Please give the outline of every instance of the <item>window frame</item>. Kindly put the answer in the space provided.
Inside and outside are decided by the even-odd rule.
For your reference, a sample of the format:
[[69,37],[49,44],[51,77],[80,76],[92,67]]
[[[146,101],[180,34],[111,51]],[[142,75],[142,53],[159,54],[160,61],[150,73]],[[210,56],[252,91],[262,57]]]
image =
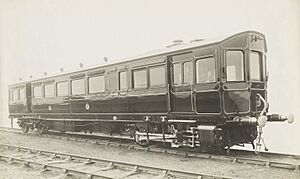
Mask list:
[[[132,69],[132,89],[145,89],[149,88],[148,68],[146,67],[141,67],[143,68],[138,68]],[[134,81],[135,77],[134,73],[137,71],[145,71],[145,78],[146,82],[145,80],[146,84],[145,87],[135,87],[135,83]]]
[[[179,86],[183,85],[183,66],[182,62],[175,62],[177,63],[172,63],[172,85],[175,86]],[[175,80],[174,76],[175,72],[174,74],[174,68],[175,70],[174,65],[179,65],[180,72],[179,77],[180,75],[180,83],[176,84],[174,82],[174,78]]]
[[[194,72],[195,64],[194,66],[193,60],[185,60],[187,61],[183,61],[182,64],[182,85],[189,86],[194,84],[194,74],[195,76]],[[185,80],[185,69],[184,65],[187,63],[191,63],[191,77],[190,75],[191,80],[190,83],[186,83]]]
[[[118,90],[121,91],[127,91],[129,87],[128,82],[128,78],[127,71],[125,70],[121,70],[123,71],[119,71],[118,74]],[[124,73],[125,77],[125,83],[124,83],[126,86],[126,88],[121,88],[121,74]]]
[[[19,101],[25,101],[26,99],[26,91],[25,87],[22,87],[18,89],[19,97]],[[21,90],[24,90],[24,98],[21,99]]]
[[[265,78],[265,75],[264,72],[265,74],[264,70],[265,72],[264,67],[263,56],[262,52],[253,50],[250,50],[249,53],[248,61],[249,73],[249,81],[252,82],[263,82]],[[250,58],[251,53],[255,53],[258,54],[259,70],[260,75],[259,78],[260,78],[259,80],[253,79],[252,78]]]
[[[56,96],[55,85],[56,87],[55,83],[47,83],[45,84],[44,85],[44,97],[47,98],[54,98]],[[46,96],[46,86],[51,86],[52,84],[53,88],[53,96]]]
[[[245,52],[241,49],[229,49],[225,51],[225,71],[226,77],[225,75],[226,83],[230,83],[234,82],[232,83],[241,82],[245,82],[246,80],[246,71],[245,56]],[[227,52],[241,52],[242,54],[243,69],[242,67],[243,70],[243,80],[228,81],[228,77],[227,64]]]
[[[33,88],[32,93],[32,95],[33,93],[32,98],[37,99],[43,98],[44,97],[43,92],[43,84],[38,84],[40,85],[33,85],[32,89]],[[41,88],[40,93],[41,91],[41,96],[37,97],[35,95],[35,89],[36,87],[40,87]]]
[[[70,95],[70,85],[68,80],[64,81],[62,81],[56,82],[55,87],[56,97],[65,97]],[[60,96],[58,90],[58,84],[60,83],[66,83],[67,85],[67,94],[65,95]]]
[[[15,88],[11,90],[12,92],[12,100],[10,101],[14,102],[18,102],[20,99],[19,93],[19,89],[17,88]],[[14,92],[16,92],[17,96],[17,98],[15,98],[15,96]]]
[[[99,74],[95,75],[89,76],[87,78],[87,94],[93,94],[104,93],[106,92],[106,88],[105,75],[103,74]],[[90,80],[91,78],[95,78],[98,77],[103,77],[103,88],[104,90],[102,91],[90,92]]]
[[[75,79],[71,79],[70,82],[70,95],[72,96],[85,95],[86,93],[86,85],[85,78],[73,78]],[[83,93],[75,94],[73,94],[73,82],[76,81],[80,81],[78,80],[83,80]]]
[[[167,79],[166,74],[166,68],[165,64],[158,64],[160,65],[150,66],[147,68],[148,72],[147,74],[146,72],[146,76],[148,73],[148,80],[146,80],[150,83],[147,85],[149,88],[164,87],[166,86]],[[164,84],[152,85],[151,84],[151,75],[150,73],[151,69],[160,68],[163,67],[164,71]]]
[[[218,81],[217,68],[217,62],[215,57],[213,56],[206,56],[208,57],[203,57],[195,59],[195,84],[205,84],[216,83]],[[209,59],[213,59],[214,69],[214,81],[206,82],[198,82],[198,73],[197,75],[198,69],[197,62],[200,61],[204,60],[208,60]]]

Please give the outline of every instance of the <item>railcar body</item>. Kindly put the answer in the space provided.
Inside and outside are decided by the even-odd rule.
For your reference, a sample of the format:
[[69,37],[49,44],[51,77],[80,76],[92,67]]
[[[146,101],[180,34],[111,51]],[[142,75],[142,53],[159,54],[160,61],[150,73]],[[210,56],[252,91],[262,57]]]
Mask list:
[[186,44],[174,44],[164,49],[155,51],[114,64],[106,65],[21,83],[9,86],[9,117],[17,119],[22,129],[27,132],[29,128],[36,128],[42,133],[49,129],[64,131],[97,131],[132,135],[139,144],[149,144],[149,141],[159,141],[168,142],[175,146],[187,146],[193,148],[208,146],[218,148],[244,143],[253,143],[258,134],[257,125],[264,126],[266,121],[278,121],[293,120],[292,116],[286,117],[266,114],[268,110],[267,95],[267,78],[266,57],[267,49],[265,36],[259,32],[247,31],[222,39],[214,41],[197,41]]

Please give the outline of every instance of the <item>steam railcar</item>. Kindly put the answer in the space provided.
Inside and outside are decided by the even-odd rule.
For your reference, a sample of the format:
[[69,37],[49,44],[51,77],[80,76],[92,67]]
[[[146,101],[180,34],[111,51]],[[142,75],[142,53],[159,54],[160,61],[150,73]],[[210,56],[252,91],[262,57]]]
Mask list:
[[35,128],[40,134],[50,129],[58,131],[84,131],[126,135],[132,136],[140,145],[147,145],[152,141],[160,141],[172,144],[172,146],[185,146],[193,149],[206,147],[219,148],[229,147],[236,144],[251,143],[256,139],[259,133],[258,129],[264,126],[267,121],[293,121],[293,116],[284,117],[276,114],[268,115],[267,91],[266,44],[265,36],[259,32],[247,31],[222,39],[214,41],[196,40],[188,44],[178,43],[173,44],[164,49],[155,51],[139,56],[127,59],[123,62],[96,67],[20,83],[9,86],[9,118],[18,120],[18,123],[24,132]]

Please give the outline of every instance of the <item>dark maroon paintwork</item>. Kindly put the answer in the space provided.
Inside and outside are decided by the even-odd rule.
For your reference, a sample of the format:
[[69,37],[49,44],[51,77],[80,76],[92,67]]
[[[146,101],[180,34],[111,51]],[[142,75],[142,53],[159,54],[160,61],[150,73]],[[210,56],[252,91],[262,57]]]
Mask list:
[[[31,94],[27,96],[27,101],[23,102],[9,102],[9,111],[11,117],[26,116],[34,115],[43,118],[61,118],[73,119],[77,118],[82,119],[99,119],[112,120],[112,116],[118,116],[118,119],[135,120],[142,120],[147,116],[168,116],[174,119],[196,119],[199,123],[212,122],[219,123],[221,119],[231,120],[234,115],[254,115],[255,111],[262,111],[261,107],[256,108],[256,92],[266,97],[265,85],[265,80],[259,83],[253,83],[249,81],[248,56],[245,55],[245,82],[226,82],[223,71],[225,55],[226,51],[231,49],[243,51],[246,55],[251,50],[255,50],[265,54],[266,50],[264,35],[251,31],[238,34],[222,40],[211,43],[192,46],[187,46],[179,47],[174,50],[167,50],[116,64],[84,70],[28,82],[27,85],[27,92],[31,93],[30,84],[42,83],[53,79],[54,83],[65,80],[69,81],[74,78],[85,78],[96,73],[102,73],[105,75],[106,91],[102,93],[60,97],[31,99]],[[217,81],[213,83],[201,84],[195,84],[195,68],[193,68],[193,85],[173,86],[171,77],[172,73],[171,67],[173,63],[189,61],[195,66],[196,59],[208,56],[215,58],[216,76]],[[139,68],[147,68],[154,65],[165,65],[166,69],[166,85],[156,88],[136,89],[132,89],[132,70]],[[129,88],[125,91],[118,91],[118,71],[125,71],[127,72],[127,81]],[[24,85],[24,83],[12,85],[8,88],[12,89]]]

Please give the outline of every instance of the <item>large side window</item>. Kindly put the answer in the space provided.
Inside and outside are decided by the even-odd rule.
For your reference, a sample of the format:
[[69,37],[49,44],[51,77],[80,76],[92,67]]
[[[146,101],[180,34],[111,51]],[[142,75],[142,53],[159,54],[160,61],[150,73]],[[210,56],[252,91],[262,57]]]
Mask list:
[[176,85],[181,85],[182,83],[182,73],[181,64],[179,63],[175,64],[173,64],[173,84]]
[[119,90],[127,90],[127,81],[126,72],[125,71],[123,72],[119,72]]
[[25,93],[25,88],[21,88],[19,89],[20,99],[22,101],[24,101],[26,96]]
[[89,77],[88,79],[89,93],[94,93],[105,92],[105,80],[103,75],[99,76],[97,76]]
[[262,74],[261,61],[262,63],[260,56],[261,55],[257,52],[255,52],[251,51],[250,54],[249,62],[250,74],[250,80],[253,81],[262,81],[262,76],[261,72]]
[[12,92],[12,100],[14,101],[18,101],[19,99],[18,89],[14,89]]
[[36,98],[42,98],[42,85],[37,85],[39,86],[34,86],[33,89],[33,97]]
[[68,82],[66,81],[64,82],[58,82],[56,86],[57,86],[57,96],[68,96],[69,91]]
[[214,82],[216,81],[215,74],[215,59],[213,58],[205,58],[203,59],[198,59],[196,62],[196,82],[199,83],[207,83]]
[[166,81],[165,78],[165,66],[155,66],[157,67],[153,67],[149,68],[149,74],[150,82],[150,86],[164,86]]
[[147,88],[147,80],[146,69],[140,69],[136,70],[133,70],[133,88]]
[[227,81],[244,81],[244,55],[242,51],[227,51],[226,54],[226,67]]
[[53,97],[54,97],[54,90],[55,92],[54,88],[54,84],[46,84],[44,87],[45,92],[45,96],[46,98]]
[[71,83],[72,91],[72,95],[86,94],[85,93],[85,82],[83,77],[82,79],[80,79],[72,80]]
[[183,80],[184,84],[191,84],[193,83],[193,79],[192,66],[192,62],[186,62],[183,64],[184,70],[184,75]]

